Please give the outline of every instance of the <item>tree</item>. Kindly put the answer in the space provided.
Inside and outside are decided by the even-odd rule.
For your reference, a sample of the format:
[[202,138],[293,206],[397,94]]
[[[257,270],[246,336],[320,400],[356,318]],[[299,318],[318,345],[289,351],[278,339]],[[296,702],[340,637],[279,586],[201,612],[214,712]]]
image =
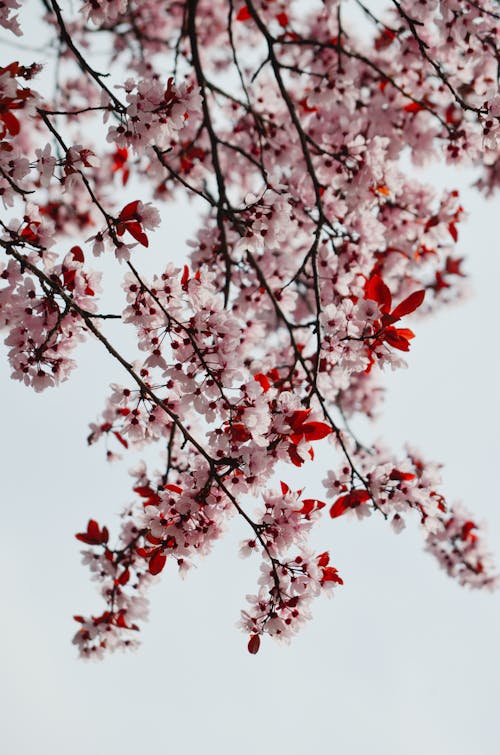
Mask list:
[[[498,5],[492,0],[423,0],[418,4],[395,0],[383,16],[356,0],[370,25],[371,38],[359,41],[349,17],[353,8],[340,0],[312,3],[211,1],[91,0],[70,14],[54,0],[44,0],[44,19],[55,58],[55,87],[43,97],[35,88],[40,64],[12,62],[0,70],[0,184],[3,203],[0,311],[13,377],[40,391],[66,380],[76,364],[71,354],[82,340],[94,337],[123,369],[123,385],[112,385],[100,418],[91,427],[88,443],[104,441],[108,459],[152,445],[167,453],[163,472],[155,477],[142,462],[135,469],[132,502],[125,508],[118,542],[114,548],[96,512],[76,538],[85,544],[84,559],[101,588],[106,607],[98,616],[79,617],[75,642],[85,656],[136,644],[137,622],[145,616],[147,587],[170,561],[183,572],[221,536],[225,520],[236,512],[249,526],[241,555],[258,554],[262,560],[258,591],[241,615],[250,653],[258,652],[262,634],[287,639],[307,620],[310,600],[343,584],[328,551],[314,553],[307,536],[322,516],[382,516],[398,533],[412,513],[421,526],[426,547],[450,575],[466,586],[495,588],[499,584],[477,523],[463,508],[449,506],[440,488],[439,467],[410,448],[400,457],[378,443],[367,448],[349,429],[352,416],[373,417],[383,395],[376,376],[386,366],[401,368],[415,334],[407,325],[416,311],[425,316],[460,297],[464,272],[454,251],[463,210],[456,189],[439,196],[403,169],[408,156],[416,165],[435,160],[481,166],[478,189],[491,195],[499,183],[500,96],[498,92]],[[166,265],[152,232],[160,223],[162,205],[183,194],[193,199],[201,220],[187,265]],[[278,462],[304,467],[320,442],[329,443],[338,461],[325,472],[325,501],[309,498],[284,481],[272,488]],[[0,7],[0,23],[16,36],[22,33],[15,0]],[[117,326],[133,326],[137,353],[131,354],[118,347]],[[121,313],[108,311],[109,290],[120,283],[126,298]],[[93,257],[117,261],[104,286]],[[109,52],[108,74],[101,71],[103,39]],[[143,273],[145,255],[154,261],[156,275]]]

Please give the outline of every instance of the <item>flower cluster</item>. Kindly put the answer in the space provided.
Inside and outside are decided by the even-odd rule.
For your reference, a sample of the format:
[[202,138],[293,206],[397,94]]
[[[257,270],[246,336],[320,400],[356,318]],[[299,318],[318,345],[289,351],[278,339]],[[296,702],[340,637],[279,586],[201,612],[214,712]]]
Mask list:
[[138,152],[152,145],[161,150],[166,150],[178,141],[187,121],[196,117],[202,108],[200,96],[193,82],[184,82],[177,86],[171,76],[166,83],[157,76],[137,82],[129,78],[124,84],[127,105],[124,123],[117,126],[111,126],[108,131],[107,141],[122,148],[132,147]]

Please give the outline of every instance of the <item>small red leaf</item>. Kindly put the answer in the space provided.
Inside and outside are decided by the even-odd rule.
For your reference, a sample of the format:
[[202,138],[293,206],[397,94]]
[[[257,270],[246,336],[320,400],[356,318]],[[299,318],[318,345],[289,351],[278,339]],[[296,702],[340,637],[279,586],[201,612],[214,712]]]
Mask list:
[[113,434],[122,445],[126,448],[128,448],[128,444],[127,440],[123,438],[123,436],[117,431],[113,431]]
[[149,245],[149,241],[147,236],[144,232],[141,225],[138,221],[128,221],[125,225],[125,229],[133,236],[133,238],[137,241],[143,246],[148,247]]
[[64,283],[64,286],[70,290],[74,290],[75,283],[76,271],[66,269],[63,265],[62,271]]
[[462,528],[460,536],[463,541],[467,541],[468,540],[472,542],[476,541],[476,536],[472,532],[473,529],[477,529],[477,525],[471,520],[465,522]]
[[301,510],[300,508],[300,512],[305,516],[307,516],[314,511],[318,511],[325,508],[326,504],[323,502],[316,499],[302,499],[303,506]]
[[86,533],[78,533],[75,535],[76,539],[89,545],[98,545],[106,543],[110,537],[107,529],[105,526],[101,531],[97,522],[91,519],[88,523]]
[[174,492],[179,494],[182,493],[182,489],[180,486],[173,484],[169,483],[164,486],[164,489],[169,491]]
[[323,575],[321,580],[321,584],[323,584],[330,581],[339,584],[343,584],[343,581],[338,574],[338,571],[334,567],[328,566],[323,569]]
[[82,250],[80,246],[73,246],[70,250],[74,260],[83,263],[84,261],[84,255]]
[[299,428],[307,418],[311,411],[311,409],[307,409],[303,410],[298,410],[294,411],[288,421],[293,430],[298,430]]
[[245,442],[251,438],[251,434],[247,429],[242,423],[238,423],[231,425],[228,429],[229,434],[230,432],[232,443],[241,443]]
[[448,226],[448,230],[454,241],[457,242],[458,240],[458,234],[455,223],[451,222]]
[[391,314],[393,318],[398,319],[414,311],[423,303],[425,296],[425,290],[418,290],[407,297],[393,310]]
[[348,507],[345,503],[348,497],[347,495],[339,498],[331,507],[329,512],[331,518],[336,518],[344,514]]
[[288,25],[289,21],[288,15],[284,12],[282,12],[276,15],[276,19],[277,19],[279,24],[283,27],[285,27]]
[[127,624],[123,613],[119,613],[116,619],[116,625],[121,628],[129,628]]
[[290,458],[293,464],[298,467],[303,466],[304,460],[298,453],[294,445],[290,444],[287,449]]
[[303,435],[306,440],[310,441],[322,439],[333,432],[331,427],[325,423],[313,421],[303,424],[299,429],[299,433]]
[[94,520],[89,520],[87,528],[87,533],[89,537],[95,538],[99,538],[100,534],[100,529],[98,523]]
[[260,384],[264,392],[267,392],[269,389],[271,384],[269,379],[266,375],[261,373],[258,373],[254,375],[254,379]]
[[386,341],[392,347],[402,351],[408,352],[410,348],[409,340],[414,339],[414,334],[411,330],[403,328],[392,328],[392,327],[385,330],[382,336],[382,340]]
[[250,19],[251,15],[247,6],[245,4],[240,10],[237,15],[236,18],[237,21],[246,21]]
[[365,490],[353,490],[349,493],[339,497],[330,509],[330,515],[332,519],[342,515],[348,508],[355,508],[359,505],[366,502],[370,499],[370,494]]
[[155,494],[155,491],[148,485],[144,485],[146,486],[140,486],[133,488],[134,492],[138,493],[141,497],[147,498]]
[[417,102],[412,102],[403,107],[403,111],[410,113],[416,113],[424,109],[425,109],[424,105]]
[[136,200],[127,204],[121,211],[119,217],[120,220],[128,221],[129,220],[137,219],[137,213],[140,200]]
[[459,269],[463,261],[463,258],[455,258],[448,256],[445,262],[445,272],[450,275],[456,275],[464,277],[464,273]]
[[385,49],[393,42],[397,35],[390,29],[385,28],[381,33],[375,40],[374,45],[375,49],[378,51]]
[[401,336],[408,340],[412,340],[415,336],[415,335],[411,329],[405,328],[395,328],[396,332]]
[[354,507],[362,503],[364,503],[370,500],[370,494],[365,490],[354,490],[348,494],[349,504],[350,507]]
[[260,636],[253,633],[250,637],[248,644],[248,650],[250,654],[255,654],[259,651],[260,645]]
[[1,121],[2,119],[8,132],[13,136],[19,134],[20,130],[20,124],[17,118],[10,112],[8,111],[0,115]]
[[118,584],[122,586],[126,584],[129,580],[130,576],[130,572],[128,568],[126,568],[119,577],[115,580],[116,584]]
[[392,304],[392,296],[388,287],[378,274],[374,274],[367,282],[365,286],[365,299],[376,301],[379,305],[381,312],[389,312]]
[[322,567],[326,567],[328,565],[329,561],[329,552],[325,552],[317,556],[317,558],[318,566]]
[[395,469],[393,469],[389,477],[391,480],[408,481],[414,479],[416,475],[412,473],[408,473]]
[[149,562],[149,566],[148,567],[149,571],[152,575],[156,575],[160,573],[163,569],[165,565],[166,561],[166,557],[161,551],[157,551],[152,557]]
[[285,495],[289,492],[290,489],[288,485],[282,481],[280,481],[281,490],[284,496]]

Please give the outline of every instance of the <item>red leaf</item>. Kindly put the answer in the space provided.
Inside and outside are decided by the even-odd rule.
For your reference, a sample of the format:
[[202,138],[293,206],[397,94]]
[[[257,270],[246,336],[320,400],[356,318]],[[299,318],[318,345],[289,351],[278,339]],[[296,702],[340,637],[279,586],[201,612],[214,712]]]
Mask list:
[[466,521],[462,527],[460,538],[464,541],[468,540],[473,542],[476,540],[476,536],[472,532],[473,529],[477,529],[477,525],[472,521],[468,520],[470,521]]
[[157,551],[152,557],[149,562],[149,566],[148,567],[149,571],[152,575],[156,575],[160,573],[163,569],[165,565],[166,561],[166,557],[161,551]]
[[347,494],[346,496],[341,496],[331,507],[329,513],[331,518],[335,518],[340,516],[345,513],[345,512],[349,507],[345,503],[348,497]]
[[254,379],[260,384],[264,392],[267,392],[269,389],[271,384],[269,379],[266,375],[261,373],[256,373],[258,374],[254,375]]
[[148,247],[149,245],[149,241],[147,236],[144,232],[141,225],[138,221],[128,221],[125,225],[125,229],[133,236],[133,238],[137,241],[143,246]]
[[457,242],[458,240],[458,234],[455,223],[451,222],[448,226],[448,230],[454,241]]
[[403,107],[403,111],[410,113],[416,113],[424,109],[424,105],[417,102],[412,102]]
[[314,511],[318,511],[325,508],[326,504],[323,502],[316,499],[302,499],[303,506],[300,510],[300,514],[301,513],[306,516]]
[[119,613],[116,620],[116,625],[121,628],[127,628],[127,626],[123,613]]
[[463,258],[455,258],[448,256],[445,262],[445,272],[448,274],[452,275],[452,274],[464,277],[464,273],[460,270],[460,266],[463,262]]
[[339,497],[330,509],[330,515],[332,519],[342,515],[349,508],[354,508],[361,504],[370,500],[370,494],[365,490],[353,490],[349,493]]
[[325,423],[313,421],[304,424],[299,428],[299,432],[305,437],[305,439],[310,441],[322,439],[333,432],[331,427]]
[[297,451],[294,445],[290,444],[288,447],[288,453],[291,460],[294,465],[299,467],[303,465],[304,461]]
[[246,21],[250,19],[251,15],[247,6],[246,5],[241,8],[236,17],[237,22],[238,21]]
[[20,69],[19,62],[15,61],[4,67],[0,67],[0,75],[8,72],[11,78],[13,78],[19,73]]
[[367,282],[365,286],[365,299],[376,301],[379,305],[382,312],[389,312],[392,304],[392,296],[389,289],[378,274],[374,274]]
[[404,328],[399,328],[387,327],[381,336],[381,340],[385,341],[392,347],[402,351],[408,352],[410,348],[409,341],[415,337],[415,334],[410,329]]
[[84,261],[84,255],[82,250],[80,246],[73,246],[70,250],[71,253],[75,261],[83,263]]
[[290,489],[288,485],[282,481],[280,481],[281,490],[284,496],[285,495],[289,492]]
[[398,332],[398,329],[392,328],[387,328],[385,332],[383,333],[382,338],[385,341],[392,347],[405,352],[408,352],[410,348],[410,344],[406,338]]
[[113,431],[113,434],[122,445],[126,448],[128,448],[128,444],[127,440],[123,438],[121,434],[117,431]]
[[409,295],[406,299],[405,299],[393,310],[391,314],[393,318],[398,319],[416,310],[422,303],[425,297],[425,290],[419,290]]
[[395,33],[389,29],[384,29],[379,36],[375,39],[374,46],[377,51],[385,49],[390,45],[396,37]]
[[137,493],[143,498],[146,499],[143,504],[145,508],[146,507],[151,505],[156,506],[160,503],[160,498],[156,491],[155,491],[149,486],[140,486],[133,489]]
[[155,495],[155,491],[148,485],[144,485],[146,486],[140,486],[133,488],[134,492],[138,493],[141,497],[145,498],[149,498],[151,496]]
[[78,540],[90,545],[98,545],[106,543],[110,537],[107,529],[105,526],[101,531],[97,522],[91,519],[88,523],[86,533],[77,533],[75,536]]
[[260,645],[260,636],[253,633],[250,637],[248,644],[248,650],[250,654],[255,654],[259,651]]
[[288,421],[293,430],[298,430],[302,424],[307,418],[311,411],[311,409],[307,409],[303,410],[298,410],[294,411]]
[[179,494],[182,493],[182,489],[180,486],[173,484],[169,483],[164,486],[164,489],[169,491],[174,492]]
[[230,432],[232,443],[241,443],[245,442],[251,438],[251,435],[247,429],[244,425],[240,423],[232,424],[228,429],[229,434]]
[[136,200],[129,203],[120,211],[119,219],[125,221],[129,220],[138,219],[137,214],[138,207],[141,200]]
[[189,269],[187,265],[184,265],[182,278],[181,279],[181,284],[184,289],[187,284],[189,279]]
[[96,539],[100,538],[100,529],[98,523],[94,520],[89,520],[87,528],[87,532],[89,537]]
[[275,16],[279,23],[282,27],[286,27],[288,25],[289,21],[288,15],[284,12],[279,13]]
[[397,328],[394,330],[398,333],[397,334],[403,337],[407,340],[411,340],[416,337],[415,336],[415,335],[412,330],[411,330],[407,328]]
[[115,580],[116,584],[122,585],[122,586],[126,584],[129,580],[130,576],[130,572],[128,568],[126,568],[119,577]]
[[10,112],[8,111],[0,115],[0,118],[4,123],[7,130],[12,136],[19,134],[20,130],[20,125],[18,119]]
[[412,473],[406,473],[396,469],[393,469],[389,477],[391,480],[408,481],[414,479],[416,475]]
[[321,580],[321,584],[330,581],[334,582],[338,584],[343,584],[343,581],[338,574],[338,571],[334,567],[328,566],[323,569],[323,575]]
[[67,269],[63,266],[62,270],[64,283],[64,286],[70,290],[74,290],[75,283],[76,271]]
[[317,558],[318,566],[322,567],[326,567],[328,565],[329,561],[329,552],[325,552],[317,556]]
[[362,503],[364,503],[370,500],[370,494],[365,490],[353,490],[348,495],[349,503],[350,507],[354,507]]

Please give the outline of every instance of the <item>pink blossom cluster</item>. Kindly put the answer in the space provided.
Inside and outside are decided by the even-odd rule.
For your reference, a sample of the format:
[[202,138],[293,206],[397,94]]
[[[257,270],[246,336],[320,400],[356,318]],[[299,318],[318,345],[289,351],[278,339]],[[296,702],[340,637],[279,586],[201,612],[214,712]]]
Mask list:
[[17,0],[2,0],[0,7],[0,26],[1,26],[10,31],[17,36],[22,36],[22,31],[19,24],[18,17],[15,12],[20,6],[20,2]]
[[107,136],[107,141],[120,147],[132,147],[138,152],[152,145],[161,150],[166,150],[178,141],[187,121],[196,117],[201,109],[201,100],[193,82],[187,82],[176,85],[171,76],[165,84],[159,76],[154,75],[137,82],[133,79],[127,79],[124,84],[127,105],[124,122],[117,126],[110,126]]
[[[48,50],[59,49],[56,84],[30,86],[42,67],[29,60],[0,68],[0,195],[7,215],[0,222],[0,320],[14,377],[40,390],[64,380],[76,365],[75,345],[92,337],[123,370],[123,380],[111,386],[98,420],[90,426],[89,443],[103,440],[109,460],[155,446],[161,455],[162,471],[151,475],[143,465],[134,470],[134,501],[126,508],[117,544],[112,547],[108,530],[92,518],[77,538],[87,546],[83,558],[101,588],[106,610],[86,618],[79,615],[76,642],[84,656],[134,644],[139,620],[146,616],[146,589],[170,560],[183,572],[221,538],[229,517],[236,514],[248,529],[241,551],[262,558],[260,584],[240,622],[255,654],[263,634],[287,639],[308,619],[312,599],[343,583],[327,551],[316,555],[308,540],[313,527],[344,515],[380,515],[399,532],[412,513],[422,528],[426,546],[451,576],[472,587],[494,587],[497,579],[479,527],[460,507],[450,507],[440,491],[438,468],[411,451],[402,459],[378,444],[366,448],[348,427],[353,415],[375,416],[383,404],[382,370],[401,368],[418,332],[418,320],[464,295],[465,264],[457,247],[465,210],[455,189],[440,193],[416,178],[407,166],[440,161],[477,167],[477,187],[489,196],[500,186],[498,60],[499,12],[495,0],[395,0],[384,15],[366,11],[369,38],[363,42],[341,0],[310,4],[270,0],[92,1],[71,9],[47,0],[41,22],[47,30]],[[201,207],[185,265],[167,262],[158,234],[165,203],[187,195]],[[318,442],[329,443],[336,460],[325,479],[328,502],[304,497],[284,483],[275,491],[278,462],[301,469],[312,461]],[[18,35],[15,0],[0,5],[0,25]],[[130,348],[119,347],[106,321],[128,334]],[[107,68],[96,40],[108,44]],[[264,502],[254,513],[251,498]]]

